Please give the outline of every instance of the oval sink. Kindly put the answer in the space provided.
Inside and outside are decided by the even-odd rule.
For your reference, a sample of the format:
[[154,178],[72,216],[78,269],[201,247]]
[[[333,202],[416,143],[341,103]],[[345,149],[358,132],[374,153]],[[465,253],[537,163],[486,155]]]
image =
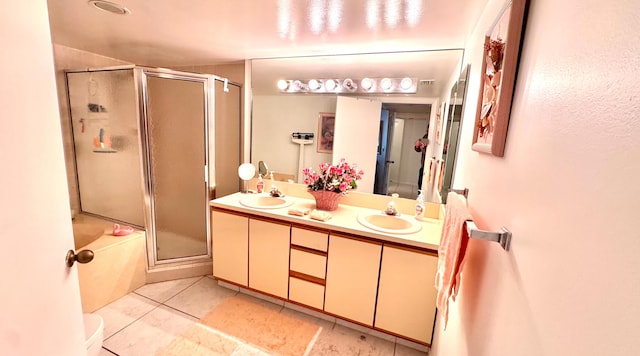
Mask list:
[[240,200],[240,204],[250,208],[263,209],[273,209],[286,207],[292,205],[294,202],[283,197],[261,196],[248,196]]
[[393,216],[380,213],[364,214],[358,216],[357,219],[359,223],[368,228],[381,232],[397,234],[408,234],[420,231],[422,226],[419,222],[413,219],[402,216]]

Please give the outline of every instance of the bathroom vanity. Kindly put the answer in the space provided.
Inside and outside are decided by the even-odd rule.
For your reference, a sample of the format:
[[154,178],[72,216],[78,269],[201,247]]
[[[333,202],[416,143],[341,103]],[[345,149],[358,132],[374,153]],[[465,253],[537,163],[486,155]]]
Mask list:
[[[219,280],[273,297],[383,332],[425,345],[430,345],[436,310],[436,292],[434,282],[437,266],[437,252],[443,221],[435,217],[418,221],[408,214],[399,217],[413,226],[409,229],[387,224],[377,231],[359,222],[364,217],[382,214],[380,209],[344,204],[331,213],[332,218],[326,221],[312,220],[309,215],[297,216],[288,214],[289,209],[314,209],[315,200],[292,196],[276,202],[265,199],[256,204],[242,204],[248,199],[257,199],[258,195],[236,193],[212,201],[213,276]],[[385,197],[371,195],[372,199],[390,199]]]

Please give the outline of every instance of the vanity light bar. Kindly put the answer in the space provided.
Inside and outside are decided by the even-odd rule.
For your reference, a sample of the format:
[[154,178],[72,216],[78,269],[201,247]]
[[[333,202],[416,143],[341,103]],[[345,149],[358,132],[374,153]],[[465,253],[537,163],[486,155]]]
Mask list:
[[412,94],[416,93],[419,81],[418,78],[412,78],[408,77],[400,78],[368,78],[347,78],[339,79],[333,78],[304,80],[294,79],[288,80],[284,79],[278,80],[277,87],[281,93],[315,93],[334,94],[338,93],[345,94],[351,93],[366,94],[382,93],[389,94]]

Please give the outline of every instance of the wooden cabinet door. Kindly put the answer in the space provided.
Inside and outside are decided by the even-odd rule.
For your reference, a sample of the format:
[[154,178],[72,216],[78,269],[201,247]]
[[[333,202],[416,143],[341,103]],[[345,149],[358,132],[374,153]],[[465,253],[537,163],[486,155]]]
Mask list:
[[288,295],[289,267],[290,231],[290,225],[286,224],[250,219],[249,224],[249,287],[276,296],[287,299]]
[[327,267],[325,298],[325,311],[369,326],[373,325],[374,312],[382,245],[378,243],[368,242],[334,234],[330,236]]
[[212,245],[213,267],[213,276],[220,279],[236,283],[243,286],[248,286],[248,218],[243,216],[216,211],[212,211]]
[[434,286],[434,280],[437,268],[437,256],[418,251],[411,251],[394,247],[384,246],[383,250],[375,322],[375,327],[381,329],[405,336],[418,341],[430,343],[434,322],[436,307],[436,296],[437,292]]

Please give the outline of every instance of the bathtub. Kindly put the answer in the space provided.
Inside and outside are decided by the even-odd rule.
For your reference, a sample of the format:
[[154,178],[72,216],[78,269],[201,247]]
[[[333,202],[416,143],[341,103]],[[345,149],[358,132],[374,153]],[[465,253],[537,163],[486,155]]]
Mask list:
[[78,271],[83,313],[90,313],[102,307],[144,285],[146,281],[145,233],[138,230],[127,236],[112,236],[113,222],[108,221],[81,214],[78,214],[73,221],[73,228],[75,247],[76,251],[87,249],[94,251],[94,259],[86,264],[76,264]]

